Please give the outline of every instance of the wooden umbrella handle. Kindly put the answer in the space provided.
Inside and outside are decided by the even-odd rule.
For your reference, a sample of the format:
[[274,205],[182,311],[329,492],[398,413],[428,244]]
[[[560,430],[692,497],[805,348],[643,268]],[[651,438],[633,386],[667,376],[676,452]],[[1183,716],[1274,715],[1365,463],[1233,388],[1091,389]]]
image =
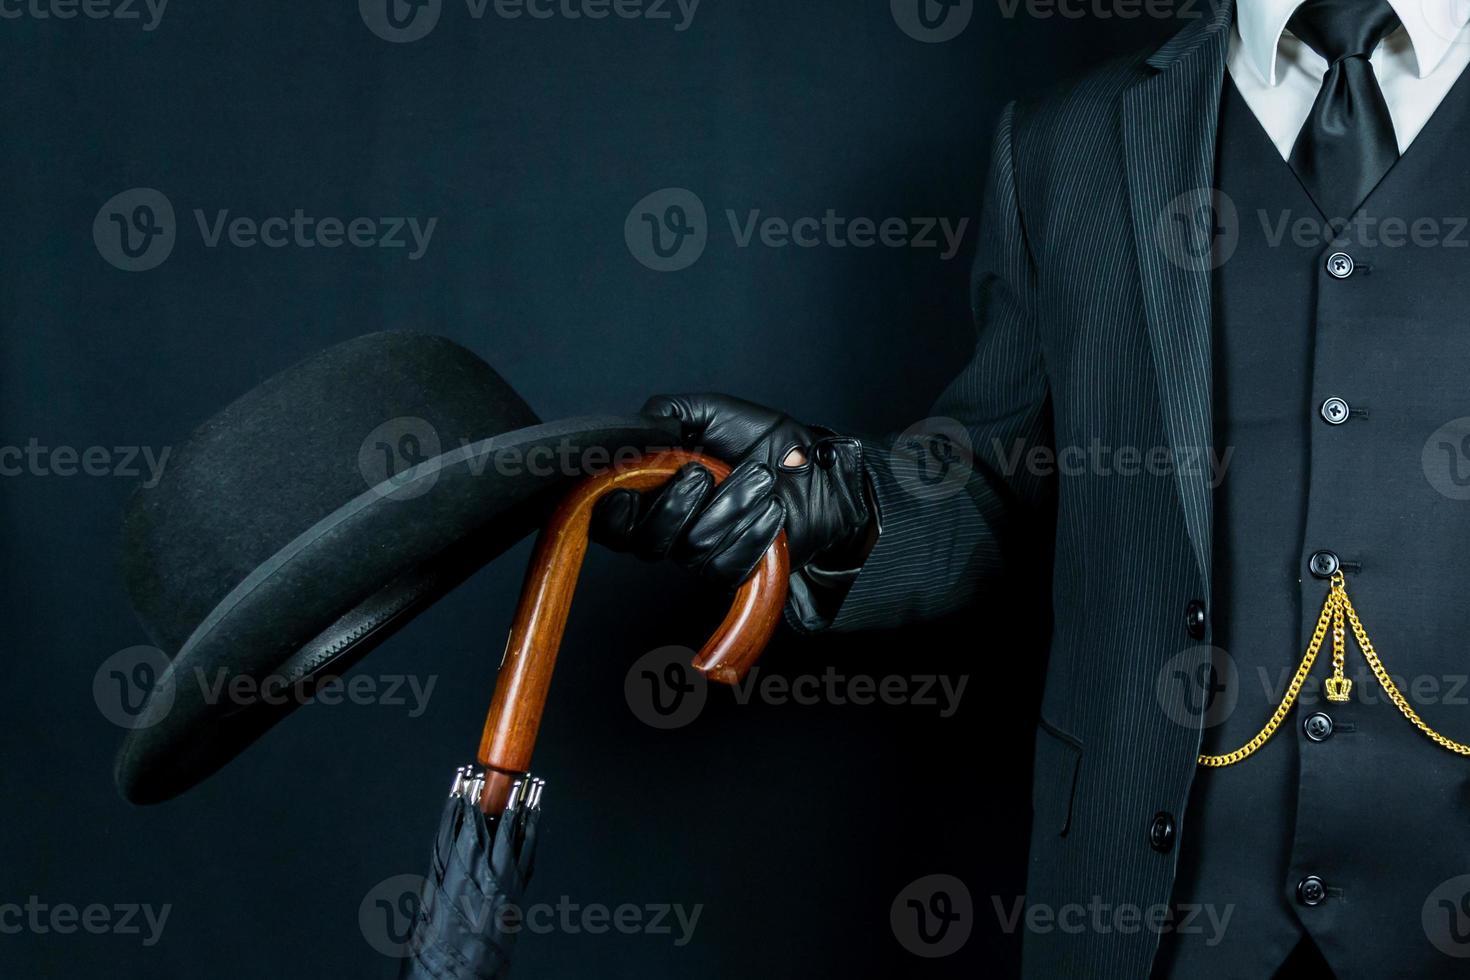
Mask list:
[[[512,625],[493,699],[480,742],[478,761],[486,770],[486,786],[481,798],[482,810],[493,815],[503,810],[514,780],[528,771],[556,660],[587,546],[592,511],[599,498],[615,489],[649,490],[662,484],[688,463],[698,463],[710,470],[718,483],[729,475],[731,467],[716,459],[681,449],[645,456],[580,482],[557,507],[538,540]],[[763,556],[754,574],[739,588],[730,612],[692,665],[715,681],[735,685],[759,658],[779,622],[787,594],[789,563],[784,530]]]

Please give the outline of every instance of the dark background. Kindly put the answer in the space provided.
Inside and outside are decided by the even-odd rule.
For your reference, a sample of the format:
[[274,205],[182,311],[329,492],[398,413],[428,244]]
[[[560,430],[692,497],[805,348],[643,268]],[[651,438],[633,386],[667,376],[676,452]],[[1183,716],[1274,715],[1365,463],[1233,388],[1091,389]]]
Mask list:
[[[0,443],[162,448],[268,375],[332,343],[379,328],[447,334],[487,357],[545,417],[633,409],[656,390],[726,389],[848,431],[892,432],[917,420],[971,346],[965,285],[991,128],[1002,104],[1174,29],[1164,20],[1037,17],[982,3],[958,39],[930,45],[906,36],[883,0],[705,0],[684,32],[671,21],[473,18],[454,0],[425,39],[393,45],[369,32],[354,2],[171,3],[151,33],[135,20],[0,18]],[[692,943],[651,935],[525,935],[518,950],[519,977],[969,976],[1012,973],[1020,946],[996,921],[1024,887],[1031,731],[1042,657],[1036,601],[1002,597],[961,620],[893,634],[778,640],[763,663],[770,674],[968,675],[957,716],[920,706],[738,704],[719,691],[695,724],[670,734],[641,725],[623,698],[623,675],[640,654],[667,643],[698,645],[720,610],[677,571],[595,552],[584,577],[536,761],[549,780],[548,824],[531,901],[704,905]],[[130,478],[27,474],[0,478],[6,623],[0,667],[0,902],[171,904],[161,943],[125,935],[0,935],[0,977],[392,977],[397,966],[364,939],[357,908],[371,888],[392,875],[422,872],[450,773],[474,751],[528,546],[502,557],[364,662],[359,672],[437,679],[426,714],[386,705],[310,706],[185,798],[147,810],[120,801],[110,771],[121,732],[99,712],[91,682],[109,654],[148,640],[128,608],[116,566],[118,518]],[[423,259],[386,249],[204,248],[192,209],[250,215],[439,217]],[[745,214],[971,218],[963,252],[947,262],[933,248],[737,248],[723,218],[726,208]],[[670,185],[692,188],[710,209],[710,245],[690,269],[659,274],[634,261],[623,222],[639,198]],[[135,186],[160,189],[178,212],[179,242],[161,267],[131,274],[108,265],[92,242],[92,219],[111,196]],[[889,904],[910,881],[939,872],[961,878],[970,891],[975,931],[960,953],[933,961],[908,953],[889,926]]]

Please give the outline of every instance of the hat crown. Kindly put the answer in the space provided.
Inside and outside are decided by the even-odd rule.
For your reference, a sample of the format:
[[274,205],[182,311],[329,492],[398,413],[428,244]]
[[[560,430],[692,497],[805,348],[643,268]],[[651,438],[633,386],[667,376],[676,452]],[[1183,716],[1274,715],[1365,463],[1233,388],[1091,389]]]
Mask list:
[[340,506],[417,463],[484,437],[538,424],[534,411],[487,362],[445,337],[385,331],[356,338],[330,348],[275,375],[216,414],[173,452],[157,485],[139,487],[130,500],[124,522],[123,576],[134,606],[154,642],[172,655],[228,592],[272,554]]

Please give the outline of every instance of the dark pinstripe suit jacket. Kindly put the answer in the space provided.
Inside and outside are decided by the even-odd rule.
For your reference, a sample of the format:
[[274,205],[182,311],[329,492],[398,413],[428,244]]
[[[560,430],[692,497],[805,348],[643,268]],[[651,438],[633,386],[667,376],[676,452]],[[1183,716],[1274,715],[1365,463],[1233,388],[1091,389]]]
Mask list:
[[[1210,596],[1211,482],[1211,279],[1190,214],[1209,198],[1231,10],[1224,2],[1154,53],[1109,64],[1051,96],[1006,107],[995,140],[972,295],[977,327],[975,356],[937,402],[938,432],[960,427],[973,448],[974,468],[958,480],[934,478],[935,441],[906,439],[867,446],[868,464],[882,516],[882,533],[833,624],[838,629],[896,626],[958,609],[1006,573],[1012,559],[1047,544],[1055,520],[1054,631],[1036,749],[1028,901],[1065,916],[1067,907],[1143,910],[1169,902],[1176,851],[1161,854],[1149,845],[1149,827],[1157,811],[1183,816],[1199,748],[1198,713],[1174,702],[1183,686],[1159,683],[1165,670],[1195,671],[1206,651],[1186,630],[1186,606]],[[1027,976],[1144,977],[1159,937],[1107,912],[1103,929],[1086,912],[1084,927],[1026,930],[1023,957]]]

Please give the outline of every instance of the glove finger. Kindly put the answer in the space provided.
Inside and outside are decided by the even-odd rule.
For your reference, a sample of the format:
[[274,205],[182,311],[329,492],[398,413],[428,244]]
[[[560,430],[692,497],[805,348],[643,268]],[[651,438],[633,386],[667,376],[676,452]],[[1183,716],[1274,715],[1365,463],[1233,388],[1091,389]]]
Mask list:
[[626,552],[633,550],[633,535],[640,508],[640,495],[633,490],[619,489],[605,495],[595,504],[591,518],[589,532],[591,539],[614,550]]
[[785,509],[779,498],[769,497],[752,519],[731,533],[709,558],[702,569],[702,574],[707,580],[733,588],[744,582],[759,565],[765,553],[782,529],[785,521]]
[[696,463],[690,463],[681,468],[676,476],[650,498],[645,496],[644,507],[632,540],[633,548],[641,558],[652,561],[666,558],[686,529],[704,507],[714,490],[714,479],[711,471]]
[[723,394],[685,394],[681,395],[657,395],[646,401],[642,413],[657,418],[669,418],[679,421],[682,444],[696,448],[732,463],[742,460],[764,433],[782,417],[772,410],[754,403]]
[[774,495],[775,475],[767,464],[751,459],[735,468],[731,475],[717,488],[702,511],[689,526],[674,548],[673,557],[682,564],[695,568],[703,566],[730,534],[753,519],[764,505]]

